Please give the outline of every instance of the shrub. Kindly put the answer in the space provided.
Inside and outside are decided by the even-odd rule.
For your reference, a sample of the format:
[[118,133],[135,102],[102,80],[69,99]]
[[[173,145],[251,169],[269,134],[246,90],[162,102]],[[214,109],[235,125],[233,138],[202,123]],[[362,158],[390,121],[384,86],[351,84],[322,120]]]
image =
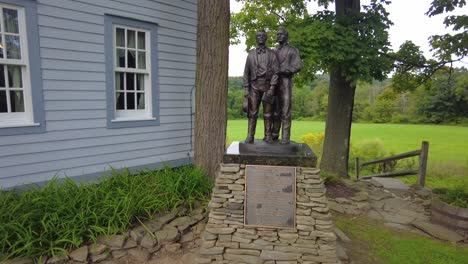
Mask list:
[[200,170],[188,166],[175,169],[166,168],[160,171],[142,171],[133,176],[128,170],[124,170],[120,173],[113,171],[111,176],[103,178],[97,183],[85,183],[79,185],[71,179],[65,179],[63,183],[59,184],[56,178],[43,187],[25,191],[21,193],[14,191],[0,192],[0,256],[4,255],[8,258],[19,256],[36,257],[46,254],[54,255],[78,247],[83,243],[91,240],[95,241],[99,235],[109,235],[124,231],[141,218],[149,218],[156,213],[170,210],[182,205],[192,207],[196,200],[205,199],[211,190],[211,183]]
[[456,186],[458,187],[448,189],[443,193],[439,195],[439,198],[443,201],[454,206],[465,208],[468,208],[468,185],[466,186]]
[[323,146],[325,135],[323,132],[321,133],[315,133],[317,134],[309,133],[307,134],[302,136],[302,142],[303,142],[310,146],[311,148],[317,156],[320,161],[322,154]]
[[[353,144],[350,146],[349,163],[349,171],[354,173],[355,167],[355,159],[357,156],[360,160],[360,162],[368,161],[376,159],[383,158],[390,155],[392,155],[385,150],[383,143],[380,139],[373,139],[369,140],[365,140],[357,144]],[[374,165],[371,165],[363,167],[362,172],[365,173],[376,173],[380,171],[387,171],[389,168],[384,168],[378,164]],[[389,166],[393,168],[397,164],[389,164]]]

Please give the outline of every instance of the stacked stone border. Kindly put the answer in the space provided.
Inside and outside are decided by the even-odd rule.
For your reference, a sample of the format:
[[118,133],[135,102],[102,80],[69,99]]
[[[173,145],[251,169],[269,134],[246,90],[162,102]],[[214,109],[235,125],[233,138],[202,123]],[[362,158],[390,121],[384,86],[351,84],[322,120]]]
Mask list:
[[280,264],[301,263],[305,264],[338,263],[336,252],[336,238],[330,212],[325,195],[326,191],[324,184],[319,175],[319,170],[315,168],[296,167],[296,229],[268,228],[244,226],[245,184],[245,164],[221,164],[220,169],[215,182],[209,207],[208,223],[205,230],[202,234],[202,243],[196,263],[204,264],[213,263],[231,263]]

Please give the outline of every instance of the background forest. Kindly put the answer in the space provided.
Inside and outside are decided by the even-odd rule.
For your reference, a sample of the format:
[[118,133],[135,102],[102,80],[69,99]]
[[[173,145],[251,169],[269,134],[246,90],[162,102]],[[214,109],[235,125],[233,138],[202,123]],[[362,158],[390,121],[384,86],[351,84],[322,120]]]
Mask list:
[[[358,82],[354,101],[353,122],[392,123],[424,123],[468,125],[468,70],[464,68],[447,69],[443,68],[436,73],[426,84],[420,86],[413,90],[407,89],[403,91],[392,86],[392,79],[387,79],[383,81],[376,81],[372,83]],[[320,75],[308,85],[293,85],[293,120],[325,120],[327,112],[329,79],[329,75]],[[242,110],[243,95],[242,77],[229,77],[228,98],[228,120],[245,118],[245,114]]]

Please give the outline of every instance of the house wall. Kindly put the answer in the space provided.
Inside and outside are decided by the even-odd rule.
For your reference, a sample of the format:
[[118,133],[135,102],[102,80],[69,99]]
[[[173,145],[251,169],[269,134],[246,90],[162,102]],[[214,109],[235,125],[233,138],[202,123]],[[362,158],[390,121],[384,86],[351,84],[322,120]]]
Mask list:
[[[46,126],[46,133],[0,136],[0,188],[9,188],[17,185],[46,181],[55,176],[65,176],[98,175],[111,167],[118,168],[127,167],[136,168],[157,166],[165,162],[175,165],[191,162],[192,136],[191,93],[195,83],[197,12],[196,0],[45,0],[37,0],[37,10],[39,30],[40,57]],[[158,48],[157,60],[159,91],[159,111],[160,125],[112,129],[107,128],[106,101],[106,72],[104,26],[104,14],[139,20],[157,24],[158,28],[157,44]]]

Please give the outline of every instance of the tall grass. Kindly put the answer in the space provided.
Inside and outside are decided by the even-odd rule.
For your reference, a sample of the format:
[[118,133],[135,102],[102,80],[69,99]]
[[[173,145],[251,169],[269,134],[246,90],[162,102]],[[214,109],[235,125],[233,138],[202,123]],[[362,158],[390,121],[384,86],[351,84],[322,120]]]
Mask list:
[[120,173],[114,170],[111,176],[103,178],[97,183],[85,183],[79,185],[71,179],[65,179],[61,184],[55,178],[42,188],[36,188],[19,193],[14,191],[0,193],[0,259],[20,256],[24,256],[36,258],[44,254],[53,255],[73,249],[88,241],[95,241],[101,235],[111,235],[125,230],[139,219],[144,218],[149,218],[156,213],[170,210],[182,205],[192,207],[195,201],[207,198],[211,188],[211,183],[200,170],[188,166],[175,169],[168,168],[158,171],[142,171],[136,175],[132,175],[128,170],[124,170]]

